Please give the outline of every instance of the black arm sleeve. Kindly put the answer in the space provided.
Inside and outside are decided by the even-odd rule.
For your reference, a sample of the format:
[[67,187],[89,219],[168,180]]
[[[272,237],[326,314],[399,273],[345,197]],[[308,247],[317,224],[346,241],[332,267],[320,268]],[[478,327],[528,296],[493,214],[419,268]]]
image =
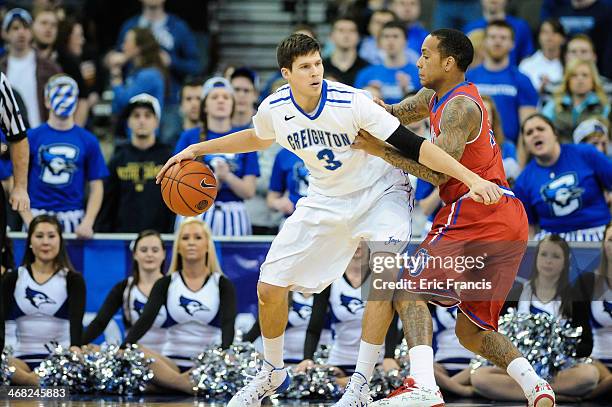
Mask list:
[[329,304],[329,299],[331,291],[331,285],[322,292],[314,295],[312,311],[306,334],[304,346],[304,359],[313,359],[316,350],[319,342],[321,333],[324,327],[326,317]]
[[135,344],[141,339],[152,326],[162,306],[166,303],[168,290],[171,280],[171,276],[168,275],[158,280],[154,285],[140,317],[139,318],[129,331],[122,345],[123,348],[127,344]]
[[513,308],[516,312],[518,310],[519,300],[522,293],[523,288],[522,284],[518,282],[514,282],[512,287],[508,295],[500,313],[500,316],[508,313],[509,308]]
[[394,317],[388,330],[385,340],[385,351],[384,358],[395,358],[395,350],[398,345],[402,342],[403,336],[402,332],[398,328],[398,314],[394,311]]
[[8,272],[1,276],[0,277],[0,292],[2,295],[0,298],[0,353],[3,351],[5,342],[5,321],[8,316],[12,301],[14,301],[14,292],[17,280],[17,271]]
[[237,314],[237,299],[234,284],[227,278],[222,275],[219,281],[220,299],[220,317],[222,336],[222,348],[226,349],[233,343],[235,332],[235,321]]
[[595,277],[594,273],[582,273],[572,288],[572,295],[574,300],[572,304],[572,310],[571,325],[574,327],[582,327],[581,342],[577,345],[576,354],[577,357],[587,357],[591,355],[593,346],[593,342],[592,327],[590,322],[591,308],[591,301],[594,295]]
[[66,277],[67,281],[68,299],[68,307],[70,323],[70,336],[71,346],[82,346],[83,326],[83,318],[85,311],[86,289],[84,278],[80,273],[74,272],[69,272]]
[[115,314],[121,307],[123,302],[123,294],[127,285],[127,278],[114,286],[109,293],[100,309],[99,309],[95,318],[88,326],[85,331],[82,342],[84,344],[88,344],[100,335],[101,335],[106,328],[108,324]]
[[412,160],[418,163],[419,162],[421,146],[426,140],[402,125],[399,126],[386,141],[388,143],[394,146],[403,156]]

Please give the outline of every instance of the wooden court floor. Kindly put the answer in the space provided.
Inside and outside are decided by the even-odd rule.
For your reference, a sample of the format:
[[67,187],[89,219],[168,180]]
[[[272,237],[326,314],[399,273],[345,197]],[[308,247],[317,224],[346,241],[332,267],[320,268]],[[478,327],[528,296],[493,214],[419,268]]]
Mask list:
[[[15,407],[105,407],[113,406],[124,407],[150,406],[161,407],[221,407],[226,405],[222,402],[217,402],[213,403],[203,400],[191,397],[175,396],[154,396],[123,398],[119,397],[81,396],[74,396],[70,400],[52,401],[22,400],[0,400],[0,407],[8,406]],[[445,403],[449,407],[488,407],[493,406],[516,407],[524,407],[526,403],[493,403],[482,400],[457,400],[449,402]],[[318,407],[331,406],[331,403],[322,403],[310,402],[312,403],[280,401],[276,400],[271,406]],[[586,403],[576,404],[560,403],[559,406],[602,407],[612,405],[607,403]]]

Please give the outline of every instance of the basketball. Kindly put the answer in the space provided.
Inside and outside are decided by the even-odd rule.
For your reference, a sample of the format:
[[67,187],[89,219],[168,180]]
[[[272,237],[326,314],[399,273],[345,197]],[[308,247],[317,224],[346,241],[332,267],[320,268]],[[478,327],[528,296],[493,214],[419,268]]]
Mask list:
[[217,195],[217,181],[211,169],[200,161],[186,160],[172,166],[165,173],[161,183],[161,191],[163,199],[168,208],[178,215],[186,216],[196,216],[208,210],[212,205]]

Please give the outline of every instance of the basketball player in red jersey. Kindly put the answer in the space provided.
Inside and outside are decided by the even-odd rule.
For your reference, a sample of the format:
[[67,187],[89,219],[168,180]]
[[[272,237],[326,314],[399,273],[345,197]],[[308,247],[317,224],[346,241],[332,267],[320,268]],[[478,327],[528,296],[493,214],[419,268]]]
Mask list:
[[[456,333],[461,344],[467,349],[484,357],[510,374],[525,393],[529,407],[550,407],[555,405],[555,397],[551,386],[537,375],[529,363],[505,336],[497,332],[499,314],[517,273],[528,240],[528,222],[523,206],[508,187],[502,163],[501,151],[495,142],[486,109],[475,85],[465,82],[465,71],[472,62],[474,51],[469,39],[460,31],[444,29],[432,32],[424,41],[418,64],[420,81],[424,88],[415,95],[397,104],[384,107],[404,124],[430,117],[432,141],[475,173],[505,189],[505,195],[497,205],[485,206],[466,197],[467,188],[456,180],[430,170],[406,158],[394,147],[362,131],[352,147],[361,149],[438,186],[445,205],[438,213],[431,230],[417,252],[423,267],[414,267],[403,273],[403,280],[414,284],[401,292],[396,291],[393,304],[402,319],[410,357],[410,377],[388,398],[373,404],[380,406],[415,406],[422,407],[443,406],[444,402],[434,379],[432,340],[432,323],[427,300],[443,306],[457,305],[462,312],[457,314]],[[426,259],[449,256],[454,258],[483,255],[485,265],[476,279],[485,279],[491,283],[490,289],[465,289],[448,286],[448,280],[476,281],[473,272],[480,267],[473,264],[469,270],[461,273],[435,262],[431,265]],[[387,312],[383,301],[378,301],[379,312]],[[443,282],[437,285],[426,284],[433,281]],[[337,406],[350,405],[341,400]]]

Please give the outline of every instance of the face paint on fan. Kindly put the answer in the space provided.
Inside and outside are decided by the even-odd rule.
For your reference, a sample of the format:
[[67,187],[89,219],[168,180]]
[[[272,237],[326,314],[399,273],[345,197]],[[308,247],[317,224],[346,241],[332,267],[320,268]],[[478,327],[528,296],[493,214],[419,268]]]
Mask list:
[[62,118],[68,118],[73,114],[77,106],[79,91],[77,83],[71,78],[65,75],[61,75],[50,81],[45,89],[45,95],[48,99],[54,114]]

